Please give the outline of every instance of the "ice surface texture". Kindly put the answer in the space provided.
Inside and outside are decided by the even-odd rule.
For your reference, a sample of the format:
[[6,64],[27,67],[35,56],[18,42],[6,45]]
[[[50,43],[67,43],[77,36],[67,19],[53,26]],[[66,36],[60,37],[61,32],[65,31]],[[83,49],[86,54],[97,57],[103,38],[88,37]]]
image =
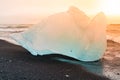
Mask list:
[[49,16],[41,21],[40,23],[34,26],[28,30],[21,33],[19,33],[12,35],[12,38],[16,40],[18,43],[29,51],[34,55],[40,55],[55,54],[59,54],[68,56],[82,61],[95,61],[100,59],[103,55],[106,49],[106,31],[105,33],[106,25],[106,19],[105,15],[101,12],[96,15],[91,21],[88,16],[77,8],[75,7],[70,7],[68,11],[59,13]]

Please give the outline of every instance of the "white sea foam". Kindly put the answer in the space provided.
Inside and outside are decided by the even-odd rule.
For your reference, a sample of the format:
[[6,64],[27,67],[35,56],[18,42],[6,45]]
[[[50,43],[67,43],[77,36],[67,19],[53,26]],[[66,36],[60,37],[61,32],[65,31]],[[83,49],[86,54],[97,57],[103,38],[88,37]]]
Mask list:
[[9,28],[3,29],[5,28],[0,28],[1,33],[2,31],[7,32],[18,32],[23,31],[29,29],[27,28]]
[[1,40],[4,40],[14,44],[19,45],[17,42],[9,37],[0,37]]

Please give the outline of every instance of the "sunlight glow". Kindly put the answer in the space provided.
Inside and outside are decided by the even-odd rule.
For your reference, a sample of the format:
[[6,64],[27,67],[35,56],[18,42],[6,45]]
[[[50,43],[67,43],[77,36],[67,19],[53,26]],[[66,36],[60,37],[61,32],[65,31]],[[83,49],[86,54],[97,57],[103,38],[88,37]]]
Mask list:
[[120,0],[0,0],[0,24],[13,23],[23,23],[34,22],[36,23],[40,21],[43,17],[54,14],[59,12],[63,12],[67,10],[70,6],[75,6],[84,12],[90,17],[92,17],[97,14],[97,13],[102,11],[102,13],[103,11],[108,18],[109,18],[110,22],[115,23],[120,23]]
[[105,0],[103,1],[101,7],[102,5],[102,11],[104,12],[108,15],[120,15],[120,0]]

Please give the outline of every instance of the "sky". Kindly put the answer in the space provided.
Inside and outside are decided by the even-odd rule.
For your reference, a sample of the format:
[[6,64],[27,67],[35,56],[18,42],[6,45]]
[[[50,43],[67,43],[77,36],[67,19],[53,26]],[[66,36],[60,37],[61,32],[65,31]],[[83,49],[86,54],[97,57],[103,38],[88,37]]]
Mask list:
[[110,23],[114,23],[116,24],[120,23],[120,0],[0,0],[0,24],[12,24],[19,23],[17,24],[26,23],[37,23],[45,16],[47,16],[58,12],[62,12],[67,10],[70,6],[75,6],[79,8],[80,10],[84,11],[87,15],[91,17],[91,16],[95,16],[98,12],[103,11],[107,16],[108,20]]

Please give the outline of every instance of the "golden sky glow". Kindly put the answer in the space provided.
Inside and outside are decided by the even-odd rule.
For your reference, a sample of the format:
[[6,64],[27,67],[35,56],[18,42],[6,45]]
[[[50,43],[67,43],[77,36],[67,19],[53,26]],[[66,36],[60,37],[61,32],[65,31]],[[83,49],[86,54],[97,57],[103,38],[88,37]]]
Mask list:
[[94,15],[101,11],[103,11],[109,18],[110,22],[115,23],[120,23],[120,0],[0,0],[0,24],[2,23],[6,23],[12,21],[12,22],[16,21],[17,18],[18,22],[22,22],[21,23],[26,21],[29,22],[29,20],[39,20],[39,17],[44,15],[53,14],[58,12],[65,11],[69,8],[69,6],[73,5],[77,7],[81,10],[85,12],[86,14],[90,16],[90,15]]
[[102,11],[104,12],[108,15],[120,15],[120,0],[105,0],[101,3]]

